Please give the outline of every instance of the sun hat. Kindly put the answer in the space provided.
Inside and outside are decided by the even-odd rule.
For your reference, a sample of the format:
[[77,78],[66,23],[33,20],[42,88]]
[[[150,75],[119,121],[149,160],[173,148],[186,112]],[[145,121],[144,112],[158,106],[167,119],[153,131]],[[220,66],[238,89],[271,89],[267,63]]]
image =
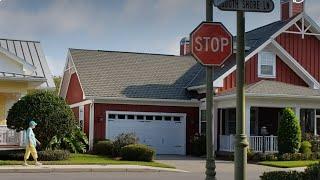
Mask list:
[[30,121],[29,123],[29,127],[34,126],[36,126],[38,124],[34,121]]

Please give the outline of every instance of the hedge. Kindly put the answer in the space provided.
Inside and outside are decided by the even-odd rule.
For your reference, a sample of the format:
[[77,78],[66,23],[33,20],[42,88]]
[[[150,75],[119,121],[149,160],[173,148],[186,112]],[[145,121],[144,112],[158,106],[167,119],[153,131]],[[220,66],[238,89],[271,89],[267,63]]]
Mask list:
[[110,156],[112,155],[113,147],[113,143],[110,141],[106,140],[104,141],[98,141],[98,142],[94,144],[93,148],[93,152],[94,154],[103,155]]
[[151,162],[153,159],[155,155],[155,150],[152,149],[144,145],[140,144],[131,144],[133,145],[128,145],[122,148],[121,149],[120,153],[123,160],[136,161],[142,161]]
[[[65,150],[48,150],[44,151],[39,151],[38,154],[38,160],[41,161],[57,161],[66,160],[70,158],[70,152]],[[10,153],[6,155],[8,156],[4,156],[3,155],[2,160],[23,160],[24,158],[24,152],[19,152],[15,153]],[[29,160],[33,160],[31,154]]]
[[282,171],[266,172],[261,176],[260,177],[261,180],[319,180],[320,178],[320,163],[318,164],[312,165],[307,168],[306,168],[304,172],[291,171],[287,172]]

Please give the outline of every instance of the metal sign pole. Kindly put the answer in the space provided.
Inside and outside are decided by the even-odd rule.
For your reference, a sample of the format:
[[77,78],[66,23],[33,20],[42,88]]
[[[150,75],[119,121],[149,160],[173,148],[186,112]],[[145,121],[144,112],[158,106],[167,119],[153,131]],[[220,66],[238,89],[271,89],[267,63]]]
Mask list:
[[248,143],[245,129],[246,125],[245,120],[245,103],[244,84],[245,62],[245,15],[244,11],[237,11],[237,53],[236,57],[237,65],[237,72],[236,70],[237,76],[236,82],[237,96],[236,119],[236,140],[235,145],[236,147],[234,156],[235,158],[235,180],[246,180],[247,178],[246,172],[247,164],[247,151]]
[[[216,180],[215,163],[214,156],[213,139],[213,135],[212,131],[213,127],[212,113],[213,101],[213,76],[212,78],[213,71],[213,67],[211,66],[206,66],[206,84],[207,88],[206,95],[206,118],[207,122],[206,129],[206,140],[207,150],[206,171],[206,180]],[[211,0],[206,0],[206,21],[213,21],[213,1]]]

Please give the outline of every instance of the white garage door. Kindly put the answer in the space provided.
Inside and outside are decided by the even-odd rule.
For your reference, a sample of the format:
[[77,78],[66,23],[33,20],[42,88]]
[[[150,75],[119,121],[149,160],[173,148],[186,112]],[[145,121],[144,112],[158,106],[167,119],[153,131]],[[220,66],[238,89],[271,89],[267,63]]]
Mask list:
[[185,155],[186,151],[186,114],[162,113],[156,113],[134,112],[129,112],[107,111],[106,138],[112,140],[118,135],[122,133],[134,133],[139,138],[139,142],[155,149],[157,154],[172,154]]

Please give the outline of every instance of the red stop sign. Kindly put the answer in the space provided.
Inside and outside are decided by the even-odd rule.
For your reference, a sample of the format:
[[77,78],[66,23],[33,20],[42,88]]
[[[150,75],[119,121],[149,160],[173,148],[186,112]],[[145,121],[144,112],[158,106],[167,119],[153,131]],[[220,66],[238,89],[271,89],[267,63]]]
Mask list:
[[202,64],[206,66],[215,66],[220,65],[232,55],[233,51],[233,37],[229,31],[225,27],[222,23],[216,22],[202,22],[190,35],[191,41],[190,39],[191,45],[191,54]]

